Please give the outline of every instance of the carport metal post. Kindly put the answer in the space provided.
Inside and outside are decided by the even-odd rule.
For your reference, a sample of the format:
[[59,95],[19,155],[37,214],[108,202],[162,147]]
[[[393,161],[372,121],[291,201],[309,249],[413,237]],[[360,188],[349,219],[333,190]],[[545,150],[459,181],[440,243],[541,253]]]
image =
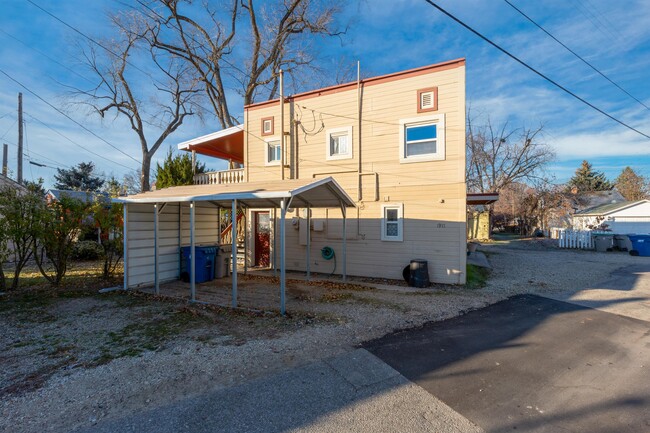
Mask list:
[[273,251],[273,274],[275,278],[277,275],[277,252],[276,248],[277,242],[277,209],[273,207],[273,247],[272,245]]
[[231,208],[231,230],[232,254],[231,258],[232,264],[232,307],[235,308],[237,307],[237,200],[233,198]]
[[306,278],[308,282],[310,279],[310,264],[311,234],[311,208],[309,205],[307,208],[306,223],[307,227],[306,240]]
[[196,271],[195,260],[196,257],[195,252],[195,202],[191,200],[190,205],[190,280],[191,298],[191,302],[195,302],[196,298],[196,276],[195,269]]
[[123,206],[123,255],[124,271],[123,273],[124,285],[123,289],[128,291],[128,268],[129,264],[128,257],[128,204],[125,203]]
[[242,206],[242,212],[244,216],[243,218],[244,222],[244,275],[247,275],[248,267],[248,254],[249,256],[248,248],[249,250],[248,234],[247,230],[249,221],[248,218],[248,209]]
[[346,215],[346,210],[345,203],[341,202],[341,209],[343,218],[342,237],[342,248],[343,252],[342,265],[342,278],[343,282],[346,282],[347,276],[346,266],[347,250]]
[[159,249],[158,251],[159,243],[159,206],[157,202],[154,205],[154,286],[155,294],[158,295],[159,293]]
[[286,283],[285,248],[285,238],[286,230],[285,223],[287,210],[291,203],[291,198],[287,199],[283,198],[280,202],[281,207],[280,226],[280,309],[281,315],[285,315],[286,311],[286,301],[285,299]]

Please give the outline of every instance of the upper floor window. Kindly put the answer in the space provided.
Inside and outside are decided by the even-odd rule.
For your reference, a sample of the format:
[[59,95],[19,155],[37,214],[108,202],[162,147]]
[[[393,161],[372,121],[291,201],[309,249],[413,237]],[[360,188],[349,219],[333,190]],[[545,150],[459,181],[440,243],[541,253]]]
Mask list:
[[404,119],[400,121],[400,160],[402,163],[426,161],[439,160],[444,160],[445,156],[445,134],[444,115],[440,115],[426,116],[408,119]]
[[267,141],[266,142],[266,165],[279,165],[281,162],[281,143],[279,139],[272,139]]
[[348,127],[344,127],[327,130],[326,135],[326,160],[344,159],[348,159],[352,158],[352,126]]
[[274,118],[272,117],[268,117],[266,118],[262,118],[261,121],[261,128],[262,134],[263,136],[272,135],[274,134]]

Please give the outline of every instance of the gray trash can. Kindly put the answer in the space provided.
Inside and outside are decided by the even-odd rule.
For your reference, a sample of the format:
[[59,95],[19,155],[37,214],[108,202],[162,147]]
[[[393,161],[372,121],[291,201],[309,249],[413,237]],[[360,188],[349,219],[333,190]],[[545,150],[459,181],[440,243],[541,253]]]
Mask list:
[[428,261],[421,259],[414,259],[410,261],[410,266],[409,285],[413,287],[421,288],[425,288],[430,286],[429,276],[428,271]]
[[218,249],[217,254],[215,258],[215,278],[222,278],[226,277],[230,275],[230,266],[232,247],[229,243],[228,245],[220,245]]
[[614,238],[614,245],[617,250],[622,251],[628,251],[632,250],[632,243],[628,237],[627,235],[615,235]]
[[612,251],[614,244],[614,235],[595,235],[595,247],[596,251],[601,252]]

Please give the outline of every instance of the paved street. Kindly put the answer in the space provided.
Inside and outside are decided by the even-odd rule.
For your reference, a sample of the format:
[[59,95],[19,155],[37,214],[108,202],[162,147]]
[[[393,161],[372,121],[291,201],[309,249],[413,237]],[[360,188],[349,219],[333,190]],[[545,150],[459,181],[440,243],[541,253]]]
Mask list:
[[368,344],[368,349],[391,366],[488,432],[635,432],[650,431],[650,324],[644,321],[533,295],[521,295],[480,310],[447,321],[429,324],[419,329],[393,334]]

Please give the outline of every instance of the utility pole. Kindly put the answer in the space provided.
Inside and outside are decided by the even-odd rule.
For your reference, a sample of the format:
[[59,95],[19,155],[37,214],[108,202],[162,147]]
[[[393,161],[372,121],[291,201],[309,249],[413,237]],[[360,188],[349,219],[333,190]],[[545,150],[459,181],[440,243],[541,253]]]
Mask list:
[[3,154],[2,171],[2,175],[7,178],[7,174],[8,170],[7,168],[8,162],[8,146],[5,142],[5,144],[3,144]]
[[22,93],[18,93],[18,147],[17,170],[17,182],[22,185],[23,182],[23,120],[22,97]]

